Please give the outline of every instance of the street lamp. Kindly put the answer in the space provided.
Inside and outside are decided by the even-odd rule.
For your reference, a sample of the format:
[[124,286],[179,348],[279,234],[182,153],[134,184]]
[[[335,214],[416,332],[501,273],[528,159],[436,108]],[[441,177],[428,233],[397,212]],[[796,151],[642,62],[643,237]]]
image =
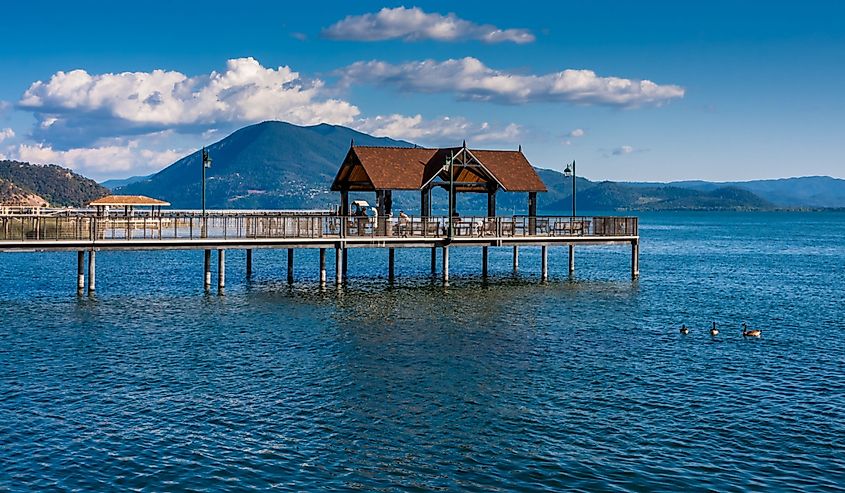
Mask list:
[[564,176],[572,178],[572,216],[574,220],[576,213],[576,184],[575,163],[574,159],[571,164],[567,164],[567,165],[564,171]]
[[202,190],[201,194],[202,214],[202,236],[205,237],[207,232],[206,205],[206,169],[211,168],[212,161],[207,150],[204,146],[202,149]]

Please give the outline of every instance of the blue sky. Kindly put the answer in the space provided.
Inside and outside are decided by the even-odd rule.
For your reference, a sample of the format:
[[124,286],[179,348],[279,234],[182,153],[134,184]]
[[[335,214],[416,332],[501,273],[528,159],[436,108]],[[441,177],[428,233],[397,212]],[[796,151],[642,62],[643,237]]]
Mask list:
[[325,121],[429,145],[454,145],[466,138],[471,147],[522,148],[534,165],[558,169],[577,158],[579,173],[591,179],[666,181],[680,179],[736,180],[811,175],[845,176],[845,5],[840,2],[620,2],[588,1],[555,3],[427,2],[408,3],[358,2],[149,2],[121,5],[109,2],[16,2],[2,6],[0,61],[0,156],[66,165],[96,179],[148,174],[242,126],[271,118],[306,124]]

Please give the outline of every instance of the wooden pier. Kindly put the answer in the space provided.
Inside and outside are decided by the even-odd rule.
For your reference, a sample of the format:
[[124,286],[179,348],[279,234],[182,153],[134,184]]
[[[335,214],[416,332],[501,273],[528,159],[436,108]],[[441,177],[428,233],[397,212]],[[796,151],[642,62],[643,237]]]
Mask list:
[[335,284],[342,284],[347,277],[346,251],[351,248],[388,248],[388,276],[391,283],[395,277],[395,248],[422,248],[431,250],[431,268],[435,271],[437,250],[441,250],[443,282],[449,281],[449,250],[456,247],[482,247],[481,274],[486,277],[489,248],[506,247],[513,250],[513,270],[519,269],[519,247],[539,247],[542,260],[541,279],[548,279],[548,246],[571,246],[569,272],[574,273],[574,246],[626,244],[631,246],[631,276],[635,279],[639,274],[639,240],[636,217],[504,216],[455,218],[451,222],[445,217],[360,217],[310,213],[274,213],[214,212],[205,214],[191,212],[136,215],[129,222],[123,217],[104,217],[89,213],[78,212],[53,215],[13,215],[0,217],[0,252],[33,251],[76,251],[76,286],[81,293],[85,285],[84,253],[88,253],[88,292],[96,290],[96,256],[99,251],[136,250],[204,250],[204,287],[211,290],[212,251],[217,251],[218,289],[221,293],[225,287],[225,252],[232,249],[246,249],[246,275],[252,274],[252,249],[287,248],[288,281],[292,282],[296,249],[320,249],[320,267],[314,278],[326,284],[326,249],[335,249]]

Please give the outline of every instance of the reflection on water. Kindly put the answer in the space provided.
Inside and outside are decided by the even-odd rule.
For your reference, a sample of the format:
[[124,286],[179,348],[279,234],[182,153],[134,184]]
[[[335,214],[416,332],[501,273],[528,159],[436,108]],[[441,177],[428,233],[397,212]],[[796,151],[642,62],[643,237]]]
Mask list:
[[[226,296],[201,294],[202,252],[100,253],[97,298],[75,297],[73,254],[0,255],[0,301],[4,305],[0,340],[0,489],[154,490],[335,489],[503,490],[730,489],[837,488],[844,472],[845,394],[843,387],[843,281],[845,217],[830,214],[661,214],[642,217],[641,280],[629,281],[629,248],[578,248],[576,278],[566,275],[566,249],[550,250],[551,282],[539,283],[539,249],[521,248],[520,274],[511,273],[510,249],[491,249],[491,279],[481,281],[479,250],[452,249],[452,283],[446,288],[428,272],[428,251],[398,251],[396,284],[387,284],[385,252],[352,251],[348,287],[318,287],[316,251],[297,254],[296,284],[286,284],[284,251],[256,251],[253,280],[243,280],[243,252],[229,252]],[[742,320],[765,331],[761,340],[745,340],[738,331]],[[714,339],[706,332],[712,319],[721,323],[722,333]],[[688,337],[677,334],[680,322],[693,328]]]

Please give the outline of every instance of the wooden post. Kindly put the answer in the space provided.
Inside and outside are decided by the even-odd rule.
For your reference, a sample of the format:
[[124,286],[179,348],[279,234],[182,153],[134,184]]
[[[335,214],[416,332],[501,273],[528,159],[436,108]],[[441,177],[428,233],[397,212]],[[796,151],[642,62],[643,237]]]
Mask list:
[[343,249],[339,247],[335,249],[336,256],[335,254],[336,269],[335,271],[336,277],[336,285],[340,286],[343,281]]
[[487,276],[488,278],[488,247],[483,245],[482,250],[482,277],[486,278]]
[[204,288],[206,291],[210,290],[211,284],[211,250],[206,249],[204,252]]
[[430,263],[431,270],[431,274],[435,274],[436,272],[437,251],[437,247],[432,247],[431,250],[431,265]]
[[319,262],[320,270],[319,277],[321,286],[325,286],[327,281],[326,276],[326,253],[325,248],[319,248]]
[[251,249],[247,249],[246,252],[246,277],[251,279],[252,275],[252,258],[253,250]]
[[513,249],[513,272],[517,274],[519,267],[519,246],[514,244]]
[[494,183],[488,191],[487,210],[487,217],[496,217],[496,195],[497,187]]
[[388,248],[388,279],[390,283],[393,283],[395,279],[395,248]]
[[291,285],[294,281],[294,248],[289,248],[287,252],[287,282]]
[[548,257],[547,253],[548,247],[544,244],[541,248],[541,270],[542,272],[541,277],[544,282],[548,279]]
[[342,278],[344,281],[348,279],[348,252],[347,248],[342,248]]
[[449,279],[449,247],[445,245],[442,249],[442,274],[444,283],[448,283]]
[[569,274],[572,275],[575,273],[575,254],[574,245],[570,244],[569,247]]
[[223,294],[225,287],[225,249],[218,249],[218,293]]
[[84,251],[77,251],[77,294],[81,295],[84,290]]
[[636,280],[639,276],[639,249],[638,240],[634,240],[632,243],[632,268],[631,266],[632,279]]
[[88,286],[88,293],[93,294],[96,289],[96,251],[92,249],[93,250],[89,250],[88,265],[88,275],[89,279]]
[[528,192],[528,205],[529,227],[529,235],[536,235],[536,226],[537,204],[537,192]]

